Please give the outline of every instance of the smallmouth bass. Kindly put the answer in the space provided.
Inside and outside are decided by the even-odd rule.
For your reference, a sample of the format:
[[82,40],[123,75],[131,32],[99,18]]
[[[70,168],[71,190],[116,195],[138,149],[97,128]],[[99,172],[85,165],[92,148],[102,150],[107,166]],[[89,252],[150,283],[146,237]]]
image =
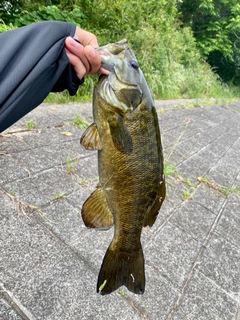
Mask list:
[[94,89],[93,102],[93,113],[94,123],[88,127],[82,136],[80,142],[87,149],[98,149],[98,157],[99,184],[96,189],[85,202],[82,209],[82,217],[86,226],[90,228],[109,228],[114,224],[114,237],[104,257],[98,278],[97,291],[103,294],[109,294],[124,284],[132,293],[141,294],[145,291],[145,282],[144,259],[140,238],[143,226],[153,226],[166,194],[164,174],[162,148],[159,125],[155,106],[148,86],[134,54],[125,40],[97,48],[102,60],[102,66],[111,72],[108,76],[101,75],[97,84]]

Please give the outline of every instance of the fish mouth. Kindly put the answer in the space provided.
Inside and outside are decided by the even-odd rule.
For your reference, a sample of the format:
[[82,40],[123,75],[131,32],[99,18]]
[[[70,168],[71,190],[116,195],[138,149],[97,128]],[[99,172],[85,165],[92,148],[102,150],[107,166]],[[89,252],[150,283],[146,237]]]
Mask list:
[[124,60],[126,55],[126,51],[129,49],[126,38],[123,40],[113,44],[109,44],[105,46],[96,48],[96,50],[99,54],[101,58],[101,67],[111,72],[114,70],[120,60]]
[[102,68],[103,68],[111,72],[114,70],[115,66],[115,60],[117,59],[108,49],[99,47],[101,48],[99,48],[96,49],[98,52],[101,58],[101,64]]
[[109,80],[110,73],[109,75],[101,74],[99,78],[99,84],[102,85],[103,83],[108,82],[109,85],[112,89],[115,92],[122,89],[136,89],[137,91],[137,85],[131,84],[128,83],[123,81],[115,74],[115,79],[118,84],[120,84],[119,88],[112,86]]

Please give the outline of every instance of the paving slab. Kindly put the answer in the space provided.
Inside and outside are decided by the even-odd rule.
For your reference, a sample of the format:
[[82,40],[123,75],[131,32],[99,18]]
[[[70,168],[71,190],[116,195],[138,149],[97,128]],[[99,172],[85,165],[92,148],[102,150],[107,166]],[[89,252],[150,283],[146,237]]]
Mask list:
[[171,319],[176,320],[186,320],[184,319],[193,320],[197,319],[200,320],[206,320],[204,319],[214,320],[218,319],[220,320],[237,319],[238,306],[237,302],[231,299],[226,292],[212,282],[202,274],[196,271],[193,276],[190,280],[180,303],[176,306],[176,310]]
[[[91,124],[92,118],[91,104],[72,103],[65,105],[41,105],[0,135],[0,319],[33,320],[124,319],[173,320],[194,319],[207,320],[240,320],[240,161],[240,101],[215,105],[215,101],[188,100],[155,101],[160,124],[166,165],[172,169],[166,172],[167,196],[154,226],[143,230],[141,239],[145,258],[146,290],[143,295],[136,295],[122,287],[106,297],[96,293],[97,276],[105,253],[113,237],[113,228],[106,231],[91,230],[86,228],[80,214],[83,203],[94,190],[98,182],[97,152],[85,151],[78,142],[84,130],[73,125],[72,121],[78,114]],[[27,125],[30,120],[36,124],[30,132]]]

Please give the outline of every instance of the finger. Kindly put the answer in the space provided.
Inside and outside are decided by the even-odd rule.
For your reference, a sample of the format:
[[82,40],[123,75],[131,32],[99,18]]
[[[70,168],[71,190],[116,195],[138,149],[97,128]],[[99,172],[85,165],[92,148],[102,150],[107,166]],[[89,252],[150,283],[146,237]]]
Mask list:
[[73,38],[69,36],[69,38],[68,36],[65,40],[65,46],[69,51],[74,50],[79,47],[77,45],[78,43],[81,47],[81,43],[74,40],[74,38]]
[[[70,37],[67,37],[65,41],[65,47],[68,52],[68,57],[70,61],[78,75],[78,76],[81,74],[85,75],[85,73],[91,75],[95,74],[100,73],[108,75],[110,72],[105,69],[104,70],[101,66],[101,58],[99,54],[91,45],[87,45],[85,48],[80,44]],[[84,70],[80,70],[84,64],[85,69]],[[75,58],[79,58],[79,61]]]
[[110,72],[107,70],[102,68],[101,65],[101,57],[98,52],[89,45],[88,44],[85,48],[85,54],[88,60],[91,67],[91,68],[88,73],[89,74],[93,75],[94,74],[100,73],[104,74],[109,75]]
[[81,79],[84,77],[87,72],[87,70],[84,64],[78,57],[70,52],[71,51],[66,50],[66,53],[70,62],[70,63],[73,67],[78,77]]
[[88,74],[97,74],[99,70],[101,67],[101,58],[99,54],[91,45],[87,45],[84,49],[85,53],[85,55],[88,61],[90,66],[90,71],[89,69]]
[[87,72],[90,71],[91,67],[86,56],[85,55],[85,50],[84,48],[80,43],[76,42],[73,38],[69,37],[67,37],[65,41],[65,46],[66,48],[69,52],[77,57],[78,57],[82,64],[84,64],[85,68],[86,68]]
[[99,46],[98,43],[97,39],[95,35],[87,31],[83,30],[78,27],[76,27],[76,29],[74,37],[75,38],[80,41],[83,45],[83,46],[90,45],[95,48]]

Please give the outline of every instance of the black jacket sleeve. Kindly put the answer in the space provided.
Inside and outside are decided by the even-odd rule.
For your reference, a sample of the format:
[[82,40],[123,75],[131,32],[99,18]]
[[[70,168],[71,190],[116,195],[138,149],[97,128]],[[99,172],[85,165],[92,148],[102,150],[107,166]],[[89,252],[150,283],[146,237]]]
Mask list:
[[75,94],[79,86],[83,81],[79,79],[70,64],[64,48],[64,43],[67,36],[74,36],[76,28],[74,24],[63,22],[47,21],[30,25],[6,32],[0,34],[0,133],[41,103],[51,91],[61,91],[67,88],[71,96]]

